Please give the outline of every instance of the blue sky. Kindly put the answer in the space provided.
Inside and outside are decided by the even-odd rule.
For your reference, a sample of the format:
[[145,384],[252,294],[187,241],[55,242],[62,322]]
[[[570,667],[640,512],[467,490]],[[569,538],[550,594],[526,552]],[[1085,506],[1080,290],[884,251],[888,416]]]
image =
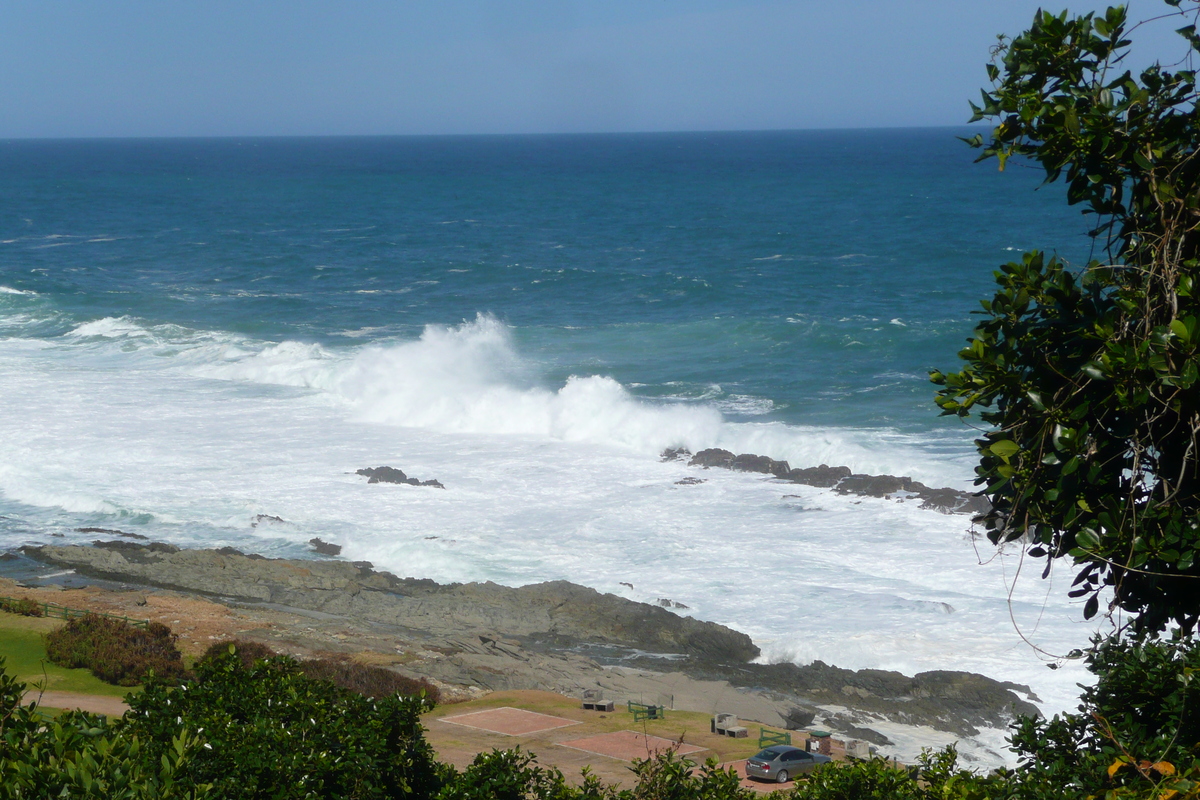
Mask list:
[[[187,3],[170,0],[8,0],[0,5],[0,137],[513,133],[921,126],[962,124],[984,78],[983,64],[997,33],[1023,30],[1039,4],[1025,0],[394,0],[209,0]],[[1157,0],[1136,0],[1134,8],[1147,14],[1167,7]],[[1073,2],[1078,11],[1098,6]]]

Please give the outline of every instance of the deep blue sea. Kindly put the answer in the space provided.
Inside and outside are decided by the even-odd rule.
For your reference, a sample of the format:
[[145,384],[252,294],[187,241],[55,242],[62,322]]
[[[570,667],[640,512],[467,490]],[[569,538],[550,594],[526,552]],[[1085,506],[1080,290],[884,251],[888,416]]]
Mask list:
[[[54,141],[0,141],[0,544],[93,539],[76,527],[116,527],[178,544],[221,545],[299,557],[317,535],[397,573],[447,580],[530,581],[565,578],[640,600],[671,599],[753,636],[768,658],[902,669],[965,668],[1032,685],[1052,711],[1071,703],[1077,673],[1048,670],[1012,627],[1010,607],[1026,635],[1061,653],[1088,637],[1061,589],[1026,576],[1008,600],[1019,559],[978,544],[966,520],[890,500],[856,499],[745,475],[660,463],[663,446],[718,447],[788,459],[794,467],[827,463],[965,488],[971,483],[971,429],[937,416],[927,370],[952,368],[997,265],[1040,247],[1079,261],[1088,257],[1087,223],[1035,169],[978,164],[956,128],[642,135]],[[447,489],[369,486],[353,470],[387,463]],[[254,525],[260,513],[285,522]]]

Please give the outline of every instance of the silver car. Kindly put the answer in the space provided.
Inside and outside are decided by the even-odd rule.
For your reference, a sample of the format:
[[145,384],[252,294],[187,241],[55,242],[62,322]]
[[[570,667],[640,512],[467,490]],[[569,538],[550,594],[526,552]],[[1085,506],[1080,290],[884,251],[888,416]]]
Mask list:
[[766,748],[746,761],[746,776],[784,783],[800,773],[811,771],[818,765],[830,762],[831,757],[808,752],[793,746],[778,745]]

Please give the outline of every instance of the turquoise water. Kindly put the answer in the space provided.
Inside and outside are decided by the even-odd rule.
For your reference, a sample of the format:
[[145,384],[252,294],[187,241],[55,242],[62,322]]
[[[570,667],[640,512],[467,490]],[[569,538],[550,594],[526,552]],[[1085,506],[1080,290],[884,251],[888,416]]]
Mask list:
[[765,418],[806,424],[891,426],[910,432],[936,427],[926,369],[951,365],[995,266],[1034,245],[1084,253],[1083,224],[1053,188],[1035,192],[1037,173],[972,164],[973,153],[949,129],[603,136],[14,142],[0,144],[0,285],[34,292],[57,317],[37,330],[53,336],[89,319],[121,316],[275,340],[294,339],[340,348],[389,337],[415,337],[426,323],[454,324],[486,311],[509,325],[524,354],[538,363],[536,379],[552,384],[580,372],[608,374],[643,396],[751,398],[726,404],[728,414],[772,408]]
[[[977,165],[955,129],[597,136],[0,142],[0,545],[93,540],[81,527],[115,528],[182,545],[232,546],[273,555],[305,556],[314,535],[393,572],[445,581],[493,580],[511,585],[564,578],[648,603],[667,598],[751,635],[769,659],[905,670],[966,669],[1033,686],[1048,711],[1071,706],[1081,675],[1070,667],[1051,672],[1022,636],[1055,653],[1085,644],[1089,630],[1061,587],[1020,572],[1019,553],[996,556],[968,530],[970,521],[891,500],[847,497],[756,476],[659,462],[664,446],[720,447],[790,460],[792,465],[845,464],[858,471],[910,475],[932,485],[971,486],[971,429],[936,415],[927,369],[952,367],[996,266],[1035,246],[1086,257],[1085,223],[1034,170]],[[386,464],[447,487],[367,486],[354,470]],[[959,748],[999,764],[996,732]],[[893,732],[905,758],[930,741]]]

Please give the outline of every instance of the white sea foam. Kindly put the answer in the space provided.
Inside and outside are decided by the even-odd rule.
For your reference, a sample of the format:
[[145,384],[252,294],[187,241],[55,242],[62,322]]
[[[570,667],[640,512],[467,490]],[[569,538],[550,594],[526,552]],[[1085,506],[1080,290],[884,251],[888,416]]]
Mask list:
[[74,328],[68,335],[80,338],[98,337],[109,338],[136,337],[146,338],[152,336],[152,332],[138,323],[126,317],[118,318],[105,318],[81,324]]
[[[564,578],[647,602],[670,597],[697,615],[747,631],[763,650],[763,658],[902,670],[965,669],[1032,686],[1050,712],[1071,706],[1081,674],[1075,664],[1052,673],[1013,630],[1010,613],[1030,638],[1056,653],[1084,644],[1090,629],[1063,599],[1062,579],[1044,583],[1026,569],[1012,593],[1016,556],[998,556],[982,566],[966,518],[920,510],[916,503],[843,496],[762,476],[659,462],[663,446],[719,447],[786,459],[798,466],[841,463],[863,472],[907,474],[932,485],[964,485],[970,470],[961,439],[916,437],[893,432],[727,421],[710,401],[648,402],[607,376],[583,375],[550,385],[518,351],[506,326],[487,316],[456,326],[429,326],[419,339],[337,348],[296,342],[262,343],[225,333],[146,325],[128,317],[91,321],[54,340],[0,340],[0,515],[27,521],[4,545],[28,539],[30,529],[69,531],[79,525],[130,525],[160,540],[298,555],[313,535],[344,545],[344,555],[399,572],[444,581],[494,580],[511,585]],[[445,483],[446,490],[368,485],[353,470],[385,463]],[[253,528],[255,514],[279,515],[288,524]],[[705,479],[699,485],[678,485],[685,476]]]
[[0,285],[0,294],[2,294],[32,296],[36,296],[37,293],[31,290],[20,290],[6,286]]

